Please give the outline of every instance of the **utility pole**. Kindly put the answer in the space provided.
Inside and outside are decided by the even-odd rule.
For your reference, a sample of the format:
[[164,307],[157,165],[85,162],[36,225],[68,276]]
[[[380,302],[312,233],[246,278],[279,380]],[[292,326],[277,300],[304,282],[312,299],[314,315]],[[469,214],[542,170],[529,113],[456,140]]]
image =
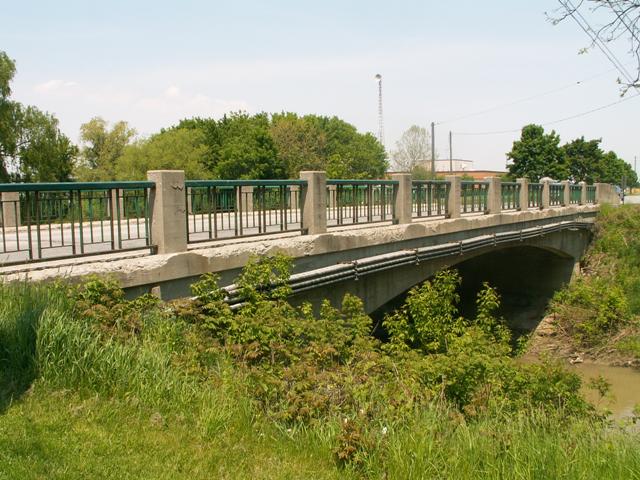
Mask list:
[[435,122],[431,122],[431,152],[432,160],[431,158],[432,173],[435,177],[436,168],[435,167]]
[[374,78],[378,83],[378,140],[384,148],[384,128],[383,115],[382,92],[382,77],[380,74],[376,74]]
[[450,159],[449,166],[449,171],[452,172],[453,172],[453,164],[452,145],[452,133],[453,132],[449,131],[449,150],[450,156],[449,154]]

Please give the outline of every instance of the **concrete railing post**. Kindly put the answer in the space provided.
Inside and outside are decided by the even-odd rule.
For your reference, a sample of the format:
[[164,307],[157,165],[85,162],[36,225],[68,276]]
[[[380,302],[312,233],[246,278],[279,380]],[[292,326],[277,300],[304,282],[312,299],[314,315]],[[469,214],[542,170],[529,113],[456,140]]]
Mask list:
[[571,203],[570,199],[571,199],[570,187],[571,183],[567,180],[565,180],[560,182],[563,186],[563,195],[562,206],[569,206]]
[[5,227],[20,227],[20,201],[19,192],[0,192],[0,198],[2,202],[2,225]]
[[253,212],[253,198],[254,186],[242,186],[237,189],[237,195],[242,198],[239,198],[239,202],[242,206],[242,210],[244,213]]
[[546,178],[539,180],[542,185],[541,205],[540,206],[541,209],[546,209],[550,208],[550,186],[553,180]]
[[600,204],[605,203],[616,205],[620,204],[621,200],[613,185],[605,183],[595,183],[596,191],[596,203]]
[[529,183],[530,183],[528,178],[519,178],[515,180],[519,185],[520,183],[519,200],[520,210],[527,211],[529,207]]
[[307,184],[306,187],[301,188],[301,197],[300,202],[302,209],[302,227],[303,233],[310,234],[317,234],[326,233],[327,229],[327,195],[326,172],[322,171],[302,171],[300,174],[300,180],[306,180]]
[[156,170],[147,172],[147,180],[155,182],[155,188],[151,189],[150,203],[151,207],[151,227],[152,241],[157,247],[157,253],[162,254],[181,252],[187,250],[187,214],[185,192],[185,178],[184,171],[176,170]]
[[460,176],[445,176],[445,181],[449,182],[450,186],[448,199],[447,212],[447,218],[459,218],[461,214],[461,200],[462,186],[461,182],[462,180]]
[[587,186],[586,182],[582,181],[578,183],[581,188],[580,192],[581,192],[580,196],[580,200],[579,204],[582,205],[586,205],[587,203]]
[[398,185],[394,187],[394,201],[395,211],[393,221],[396,224],[406,224],[412,222],[412,176],[408,173],[397,173],[391,175],[391,179],[398,182]]
[[502,209],[502,182],[500,177],[486,177],[485,179],[488,183],[487,206],[487,214],[497,214],[501,213]]

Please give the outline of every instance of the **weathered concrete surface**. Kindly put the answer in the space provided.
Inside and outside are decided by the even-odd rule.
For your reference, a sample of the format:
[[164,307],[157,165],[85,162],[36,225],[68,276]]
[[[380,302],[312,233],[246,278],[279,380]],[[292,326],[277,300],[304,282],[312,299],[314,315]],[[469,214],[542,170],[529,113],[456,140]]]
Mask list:
[[163,297],[172,298],[188,295],[190,283],[205,272],[220,272],[222,285],[231,284],[236,275],[252,256],[263,256],[278,252],[287,254],[295,259],[295,271],[300,272],[361,258],[407,249],[439,244],[448,241],[457,241],[479,235],[526,228],[567,219],[589,219],[595,216],[598,206],[573,206],[561,208],[504,213],[497,215],[477,215],[445,220],[425,220],[403,225],[372,226],[359,228],[349,226],[318,235],[301,235],[294,233],[258,238],[248,238],[196,246],[186,252],[160,255],[123,257],[119,253],[92,263],[83,258],[82,263],[56,262],[52,265],[42,264],[0,269],[0,273],[7,280],[27,279],[32,280],[43,280],[63,277],[73,281],[79,281],[88,274],[108,275],[118,280],[123,287],[135,293],[145,292],[157,286],[161,287]]

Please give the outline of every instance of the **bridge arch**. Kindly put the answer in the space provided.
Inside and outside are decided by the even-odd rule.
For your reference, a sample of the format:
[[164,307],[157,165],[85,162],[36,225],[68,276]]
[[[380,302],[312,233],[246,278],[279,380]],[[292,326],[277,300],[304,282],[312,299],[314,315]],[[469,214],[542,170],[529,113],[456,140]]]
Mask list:
[[343,296],[347,293],[355,294],[363,300],[367,313],[379,312],[392,307],[394,299],[402,299],[408,290],[430,278],[442,269],[453,267],[458,269],[463,279],[463,309],[470,311],[476,293],[485,281],[496,287],[502,296],[506,316],[511,318],[513,329],[526,330],[535,327],[554,292],[569,281],[590,240],[590,232],[586,230],[572,230],[566,229],[531,239],[481,248],[458,255],[449,255],[414,264],[405,265],[334,284],[329,288],[306,291],[293,297],[294,304],[309,301],[317,305],[326,297],[335,305],[339,305]]

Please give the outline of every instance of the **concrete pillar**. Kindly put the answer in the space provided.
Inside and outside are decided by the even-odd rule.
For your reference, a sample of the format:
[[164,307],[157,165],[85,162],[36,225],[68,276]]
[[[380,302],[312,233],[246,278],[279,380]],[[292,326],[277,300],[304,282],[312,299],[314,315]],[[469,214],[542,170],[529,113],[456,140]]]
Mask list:
[[613,185],[605,183],[595,183],[596,191],[596,203],[600,204],[605,203],[616,205],[620,204],[621,200],[615,189]]
[[2,223],[4,227],[20,227],[20,201],[19,192],[1,192],[0,197],[2,204]]
[[539,181],[542,185],[542,195],[540,209],[548,209],[550,206],[550,184],[552,183],[552,179],[544,178]]
[[487,209],[486,213],[491,214],[497,214],[501,213],[502,209],[502,195],[501,186],[502,182],[500,177],[486,177],[484,181],[487,181],[489,185],[488,189],[487,202]]
[[310,234],[317,234],[326,233],[327,229],[327,197],[326,172],[322,171],[302,171],[300,174],[300,180],[306,180],[307,184],[306,187],[301,188],[301,197],[300,202],[302,209],[302,227],[303,233]]
[[393,223],[398,224],[406,224],[412,222],[412,176],[408,173],[397,173],[391,175],[391,179],[398,182],[397,187],[394,187],[394,197],[395,213]]
[[586,205],[587,203],[587,186],[586,182],[582,181],[579,184],[581,188],[580,203],[580,205]]
[[185,178],[184,171],[176,170],[155,170],[147,172],[147,180],[155,182],[155,188],[151,189],[150,203],[151,207],[151,226],[152,242],[156,245],[159,254],[165,254],[187,251],[187,236],[186,225],[187,215],[185,193]]
[[254,186],[242,186],[237,189],[237,196],[242,198],[238,200],[241,201],[242,206],[242,210],[244,213],[253,212],[253,198]]
[[570,182],[567,180],[565,180],[560,182],[563,186],[563,196],[562,205],[566,207],[570,205],[571,204],[570,199]]
[[516,181],[520,186],[519,198],[520,210],[527,211],[529,207],[529,183],[530,183],[528,178],[518,178]]
[[461,186],[461,181],[462,181],[460,176],[445,176],[445,181],[449,182],[450,186],[448,199],[447,218],[459,218],[461,214]]
[[111,192],[111,200],[113,208],[113,213],[114,219],[118,218],[123,219],[125,218],[124,201],[123,195],[124,190],[120,189],[112,189]]

